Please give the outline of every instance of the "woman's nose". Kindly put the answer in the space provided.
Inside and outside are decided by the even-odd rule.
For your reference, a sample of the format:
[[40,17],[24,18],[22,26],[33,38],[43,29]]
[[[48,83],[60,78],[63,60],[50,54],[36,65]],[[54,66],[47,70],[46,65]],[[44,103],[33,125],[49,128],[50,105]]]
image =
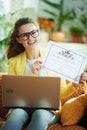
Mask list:
[[28,39],[33,39],[32,35],[28,34],[27,39],[30,40]]

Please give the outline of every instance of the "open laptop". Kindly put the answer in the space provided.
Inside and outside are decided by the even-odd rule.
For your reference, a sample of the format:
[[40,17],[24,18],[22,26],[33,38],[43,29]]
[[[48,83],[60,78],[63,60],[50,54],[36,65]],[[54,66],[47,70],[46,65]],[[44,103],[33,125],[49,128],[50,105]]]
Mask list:
[[56,77],[47,77],[31,76],[23,76],[7,75],[3,75],[2,80],[2,106],[5,107],[10,108],[21,107],[33,109],[43,108],[46,109],[50,109],[55,110],[59,108],[60,102],[60,78]]

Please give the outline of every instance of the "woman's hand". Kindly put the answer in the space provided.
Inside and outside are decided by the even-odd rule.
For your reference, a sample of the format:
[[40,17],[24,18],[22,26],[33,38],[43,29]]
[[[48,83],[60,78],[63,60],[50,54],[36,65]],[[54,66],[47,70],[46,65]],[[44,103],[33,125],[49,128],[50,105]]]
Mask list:
[[75,88],[82,87],[83,85],[83,89],[85,84],[86,84],[87,78],[87,73],[85,72],[83,72],[80,77],[80,79],[79,84],[77,84],[73,83],[73,84]]
[[85,72],[84,72],[81,74],[80,81],[79,83],[82,84],[83,87],[85,83],[86,83],[87,79],[87,73]]
[[41,69],[42,61],[36,61],[36,62],[32,64],[31,69],[34,74],[39,75]]

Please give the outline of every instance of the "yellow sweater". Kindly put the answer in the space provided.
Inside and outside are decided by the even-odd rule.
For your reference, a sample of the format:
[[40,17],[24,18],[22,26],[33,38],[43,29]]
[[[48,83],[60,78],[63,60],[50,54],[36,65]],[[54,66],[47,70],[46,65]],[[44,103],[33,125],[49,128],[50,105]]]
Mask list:
[[[26,53],[24,52],[16,56],[9,59],[8,62],[9,66],[8,67],[8,74],[19,75],[24,75],[25,74],[26,64]],[[42,59],[43,55],[43,53],[41,50],[40,52],[40,56]],[[33,75],[33,73],[30,74]]]

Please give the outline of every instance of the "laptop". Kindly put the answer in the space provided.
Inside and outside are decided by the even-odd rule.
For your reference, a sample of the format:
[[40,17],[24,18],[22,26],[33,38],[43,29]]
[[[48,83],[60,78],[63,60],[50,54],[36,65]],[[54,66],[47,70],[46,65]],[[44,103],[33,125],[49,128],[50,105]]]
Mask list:
[[34,109],[39,109],[37,108],[46,109],[50,109],[55,110],[59,108],[60,102],[60,78],[56,77],[51,77],[29,76],[25,76],[7,75],[3,75],[2,78],[2,106],[8,108],[14,108],[18,107]]

